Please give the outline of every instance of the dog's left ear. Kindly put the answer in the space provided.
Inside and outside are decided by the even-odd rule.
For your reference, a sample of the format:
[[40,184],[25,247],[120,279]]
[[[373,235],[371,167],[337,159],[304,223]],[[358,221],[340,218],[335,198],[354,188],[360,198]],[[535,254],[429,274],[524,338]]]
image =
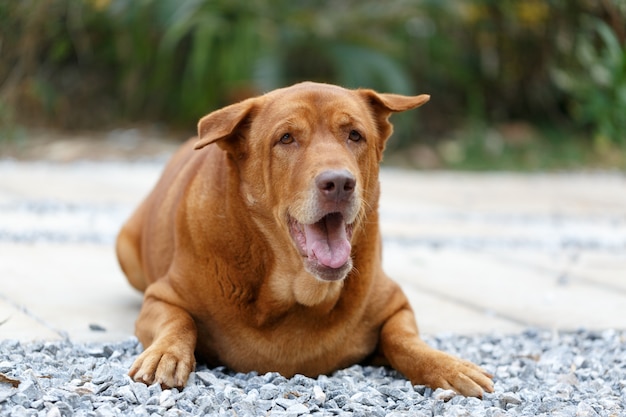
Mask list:
[[424,94],[416,96],[407,96],[395,94],[378,93],[373,90],[365,89],[356,90],[371,107],[377,123],[381,140],[380,145],[381,153],[387,139],[389,138],[393,131],[393,126],[388,120],[390,115],[396,112],[400,112],[416,108],[424,104],[429,101],[430,95]]
[[220,147],[227,151],[233,151],[241,145],[242,137],[242,130],[245,129],[250,122],[251,114],[255,107],[255,99],[251,98],[215,111],[201,118],[198,124],[198,134],[199,140],[194,144],[194,149],[200,149],[212,143],[217,142]]

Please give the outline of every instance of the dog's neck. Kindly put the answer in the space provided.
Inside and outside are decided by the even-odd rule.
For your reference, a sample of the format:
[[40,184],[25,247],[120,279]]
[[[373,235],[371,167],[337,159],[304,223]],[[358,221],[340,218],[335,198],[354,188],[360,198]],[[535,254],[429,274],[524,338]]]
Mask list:
[[307,272],[303,272],[292,281],[292,293],[294,298],[297,303],[308,307],[317,307],[326,310],[330,310],[336,303],[343,287],[344,280],[334,282],[320,281]]
[[273,271],[265,285],[266,295],[273,299],[274,303],[288,309],[296,305],[300,305],[306,307],[315,309],[319,311],[330,311],[338,301],[344,281],[327,282],[317,279],[301,267],[294,270],[290,270],[287,265],[277,265]]

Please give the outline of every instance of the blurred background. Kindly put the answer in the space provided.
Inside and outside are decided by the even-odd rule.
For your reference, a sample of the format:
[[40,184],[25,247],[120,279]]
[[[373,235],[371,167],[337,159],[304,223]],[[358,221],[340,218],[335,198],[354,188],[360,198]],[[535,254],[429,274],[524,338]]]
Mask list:
[[0,0],[0,149],[27,147],[34,131],[51,131],[69,135],[149,126],[149,132],[182,140],[193,133],[199,117],[227,104],[305,79],[404,94],[431,93],[432,101],[420,109],[392,117],[397,131],[389,145],[386,163],[425,169],[505,170],[544,170],[594,168],[626,170],[626,0],[185,0]]

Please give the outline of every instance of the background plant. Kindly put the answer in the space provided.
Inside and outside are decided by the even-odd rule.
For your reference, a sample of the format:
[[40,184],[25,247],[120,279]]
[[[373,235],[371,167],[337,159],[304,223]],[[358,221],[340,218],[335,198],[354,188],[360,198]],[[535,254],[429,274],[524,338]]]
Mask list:
[[476,150],[504,152],[513,145],[494,146],[488,130],[521,122],[537,127],[566,130],[581,127],[581,141],[623,146],[624,43],[626,38],[626,12],[623,0],[500,0],[345,0],[333,2],[305,0],[0,0],[0,121],[6,124],[53,126],[63,128],[104,128],[129,122],[152,121],[193,128],[198,117],[224,104],[305,79],[407,94],[430,93],[434,99],[418,112],[396,116],[396,146],[408,148],[421,143],[457,142],[459,129],[472,133],[454,152],[438,152],[459,159]]
[[587,36],[579,35],[576,41],[574,57],[579,68],[561,69],[554,69],[553,72],[556,83],[566,91],[570,93],[569,104],[572,116],[583,126],[591,127],[595,146],[603,149],[610,142],[622,145],[626,144],[626,47],[620,41],[609,25],[599,19],[585,19],[586,35],[592,34],[596,36]]

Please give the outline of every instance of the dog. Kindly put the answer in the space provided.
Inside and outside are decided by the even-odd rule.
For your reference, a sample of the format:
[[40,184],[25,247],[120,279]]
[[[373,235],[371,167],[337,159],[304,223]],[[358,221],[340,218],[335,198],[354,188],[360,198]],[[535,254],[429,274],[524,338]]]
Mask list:
[[171,157],[159,182],[119,232],[115,247],[119,262],[131,286],[145,293],[135,332],[145,350],[137,357],[128,374],[136,381],[171,387],[184,387],[197,359],[210,366],[223,365],[237,372],[278,372],[287,377],[297,373],[313,377],[359,363],[390,365],[416,384],[454,390],[461,394],[478,397],[493,390],[492,376],[476,365],[432,348],[420,339],[413,312],[401,288],[384,273],[381,266],[381,238],[378,219],[379,168],[386,142],[393,130],[389,115],[418,107],[430,100],[428,95],[408,96],[378,93],[369,89],[352,90],[329,84],[304,82],[224,107],[205,116],[198,122],[198,137],[187,142]]

